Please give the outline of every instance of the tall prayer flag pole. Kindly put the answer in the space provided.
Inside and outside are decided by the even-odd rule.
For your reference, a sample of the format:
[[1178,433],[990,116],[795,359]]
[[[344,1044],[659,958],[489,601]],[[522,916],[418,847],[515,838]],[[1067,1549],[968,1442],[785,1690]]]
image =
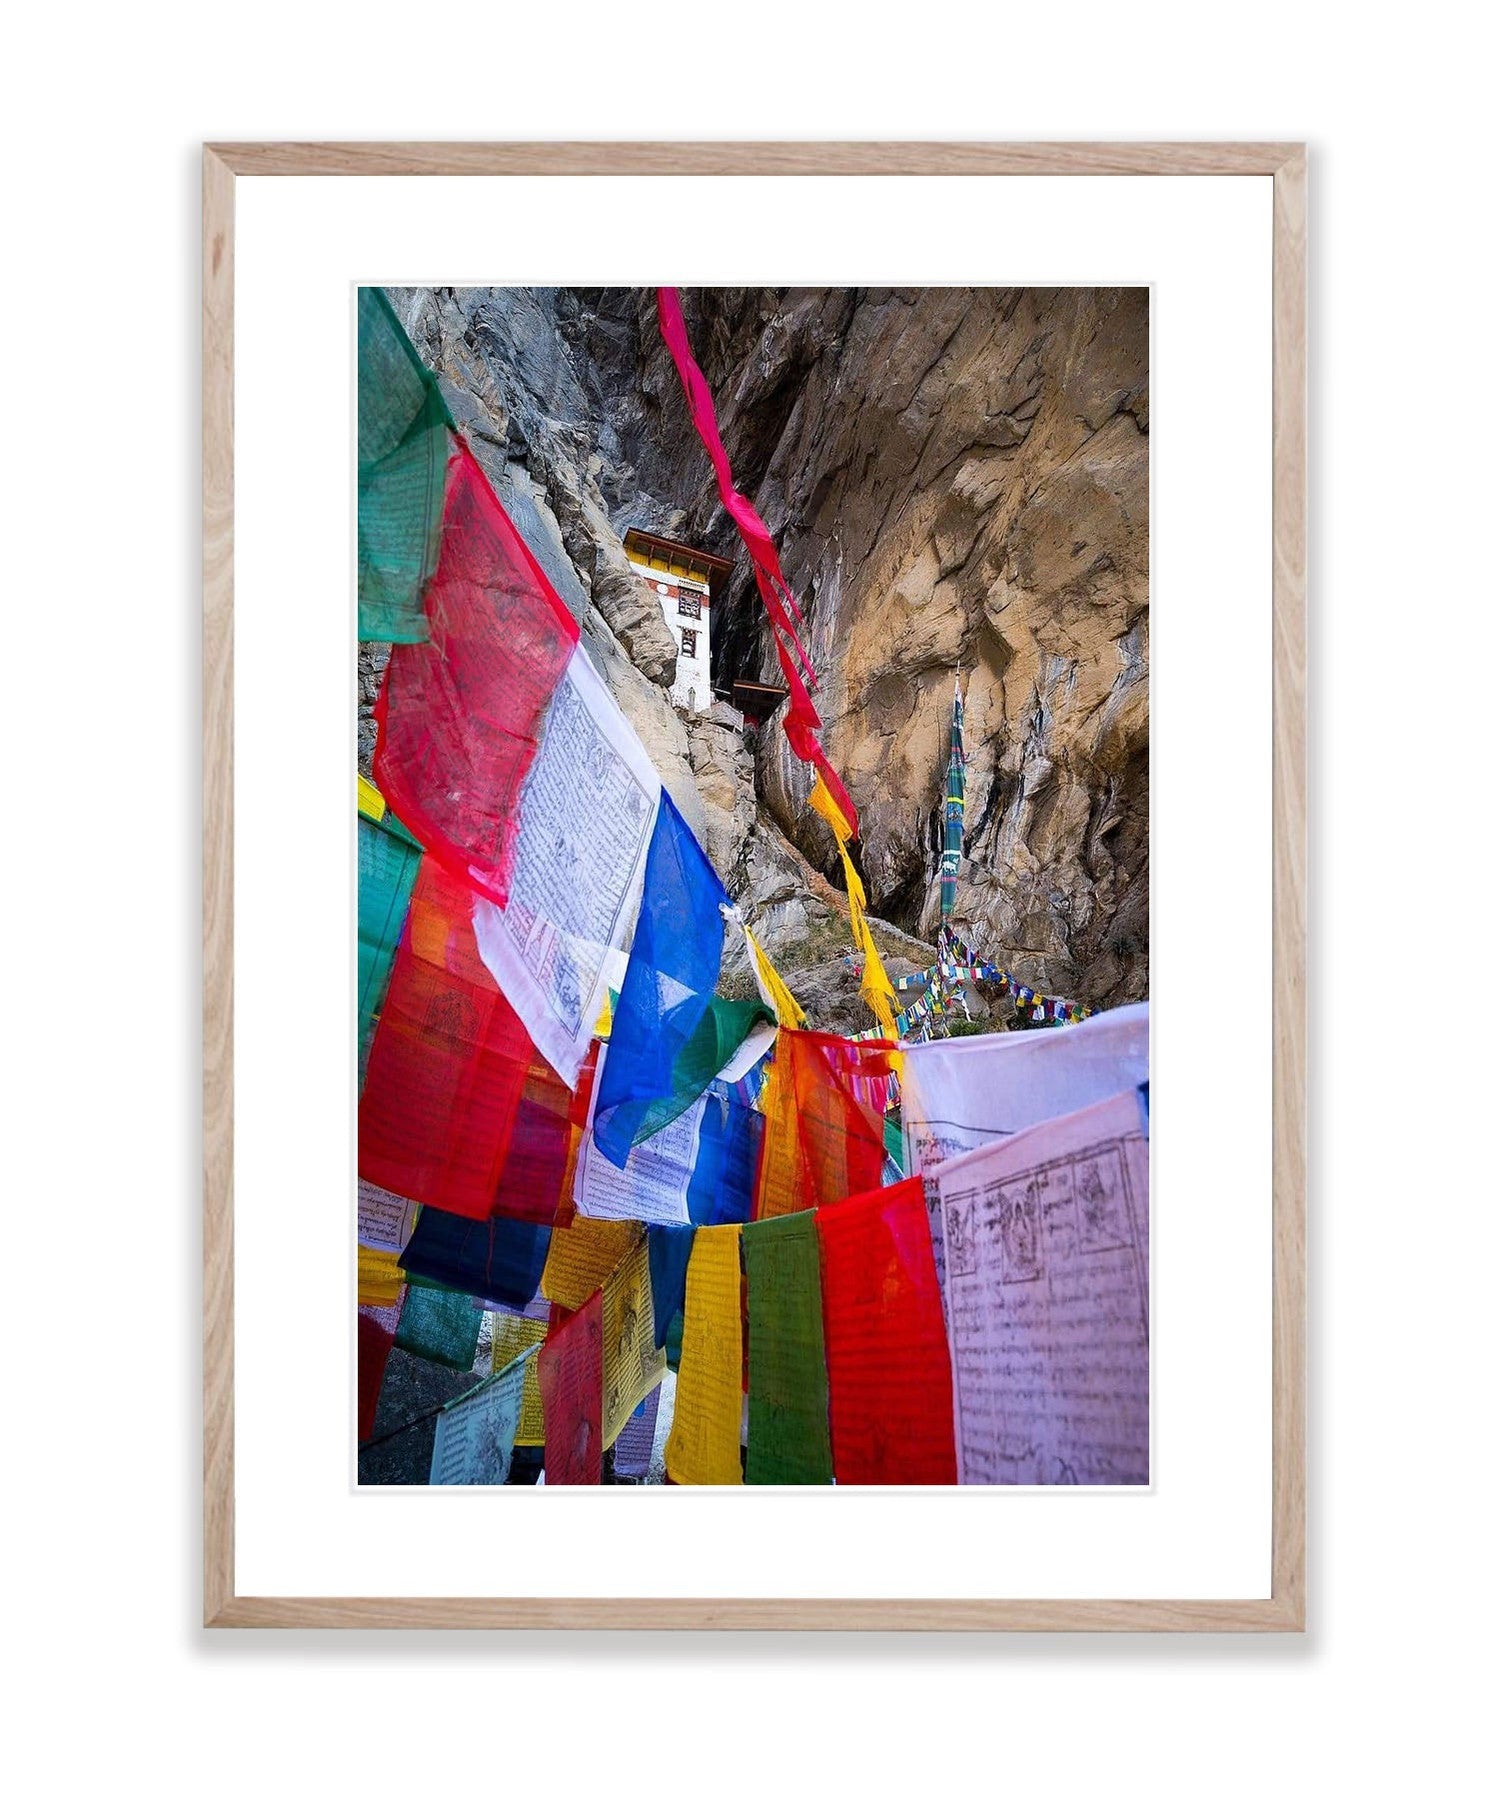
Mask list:
[[965,760],[963,742],[963,702],[958,677],[955,676],[945,811],[945,830],[941,874],[941,917],[944,924],[949,920],[955,906],[958,870],[962,851],[965,798]]

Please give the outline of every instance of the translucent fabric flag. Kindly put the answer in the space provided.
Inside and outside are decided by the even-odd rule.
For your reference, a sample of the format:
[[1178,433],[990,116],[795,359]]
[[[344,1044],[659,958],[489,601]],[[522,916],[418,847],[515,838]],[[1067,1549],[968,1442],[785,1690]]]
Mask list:
[[467,1372],[473,1368],[483,1314],[472,1306],[469,1295],[413,1278],[408,1288],[395,1339],[396,1347],[426,1360]]
[[664,1348],[673,1319],[684,1307],[687,1270],[695,1234],[693,1226],[648,1226],[647,1248],[653,1311],[653,1343],[658,1348]]
[[676,1484],[743,1484],[740,1450],[742,1411],[743,1355],[739,1226],[724,1226],[697,1231],[688,1268],[681,1357],[672,1429],[664,1452],[667,1477]]
[[480,1220],[497,1212],[549,1225],[561,1194],[570,1146],[572,1094],[538,1056],[521,1022],[478,957],[472,922],[473,895],[438,863],[427,857],[421,866],[368,1064],[359,1111],[360,1178],[422,1205]]
[[358,1184],[358,1241],[361,1248],[384,1252],[394,1258],[409,1240],[419,1210],[413,1203],[361,1180]]
[[746,924],[739,906],[731,904],[725,909],[725,917],[739,932],[744,939],[752,973],[764,1004],[774,1015],[778,1025],[785,1028],[801,1028],[807,1022],[805,1013]]
[[427,851],[478,893],[503,906],[508,896],[522,784],[534,757],[547,705],[578,641],[578,628],[508,518],[471,453],[460,442],[450,468],[439,565],[425,595],[430,642],[397,644],[392,651],[375,711],[377,738],[372,775],[388,803]]
[[697,1030],[717,983],[725,928],[719,907],[728,903],[723,885],[667,793],[663,791],[647,858],[643,895],[624,983],[612,1023],[608,1054],[599,1076],[593,1136],[601,1152],[618,1167],[624,1167],[632,1142],[656,1103],[674,1095],[674,1066]]
[[815,734],[822,724],[802,676],[816,686],[811,663],[798,637],[796,625],[805,621],[782,572],[769,530],[752,504],[734,487],[731,467],[718,429],[711,389],[693,357],[676,289],[665,286],[657,290],[659,326],[678,372],[691,417],[713,465],[722,502],[735,521],[754,568],[757,585],[771,621],[776,651],[791,698],[784,724],[786,739],[795,756],[822,771],[844,814],[857,832],[857,814],[839,778],[828,762]]
[[757,1025],[776,1022],[771,1008],[760,1001],[724,999],[713,993],[695,1030],[674,1059],[671,1071],[671,1091],[651,1105],[635,1131],[633,1142],[638,1144],[658,1133],[686,1110],[730,1063]]
[[421,363],[382,291],[363,286],[358,293],[358,582],[360,639],[405,644],[425,641],[429,633],[422,598],[438,563],[451,420],[434,378]]
[[395,1252],[369,1249],[361,1245],[358,1251],[358,1301],[361,1306],[383,1307],[399,1303],[404,1296],[405,1277]]
[[617,1477],[638,1481],[645,1479],[650,1469],[659,1409],[660,1387],[659,1382],[634,1411],[616,1442],[614,1467]]
[[854,866],[848,846],[855,831],[818,772],[808,802],[829,825],[835,837],[844,873],[849,904],[851,933],[858,953],[862,959],[861,994],[874,1013],[885,1038],[893,1042],[898,1036],[894,1007],[894,992],[865,916],[866,896],[862,881]]
[[536,1296],[552,1233],[549,1228],[506,1218],[473,1221],[432,1208],[425,1208],[399,1261],[408,1271],[470,1295],[499,1302],[519,1311]]
[[602,1412],[603,1448],[611,1448],[644,1395],[658,1385],[666,1368],[665,1354],[655,1342],[651,1278],[645,1241],[638,1242],[606,1279],[603,1289],[603,1389]]
[[752,1213],[766,1117],[742,1093],[716,1081],[706,1097],[698,1144],[698,1154],[687,1196],[688,1215],[694,1225],[740,1224],[748,1221]]
[[864,1042],[808,1031],[782,1031],[777,1038],[776,1058],[760,1102],[766,1121],[756,1194],[755,1218],[774,1217],[833,1202],[880,1184],[884,1159],[884,1104],[895,1053],[892,1046],[879,1040]]
[[553,1231],[549,1252],[541,1279],[541,1291],[546,1299],[573,1312],[582,1307],[638,1244],[644,1242],[645,1226],[635,1222],[597,1220],[574,1215]]
[[956,1482],[950,1357],[921,1181],[915,1178],[823,1208],[815,1214],[821,1253],[824,1328],[834,1474],[841,1484],[950,1484]]
[[553,1329],[538,1351],[538,1374],[545,1430],[545,1476],[547,1485],[600,1484],[602,1468],[603,1342],[603,1293],[596,1291],[583,1307]]
[[366,1443],[373,1436],[375,1416],[387,1362],[394,1340],[392,1331],[362,1307],[357,1314],[358,1380],[358,1410],[357,1433],[359,1442]]
[[[492,1371],[498,1374],[524,1352],[544,1341],[549,1327],[550,1305],[539,1298],[522,1315],[494,1313],[492,1330]],[[544,1443],[544,1428],[536,1359],[533,1355],[526,1361],[520,1418],[515,1441],[518,1446],[535,1447]]]
[[[573,1185],[573,1200],[579,1215],[596,1218],[625,1219],[666,1224],[685,1224],[689,1218],[687,1196],[698,1157],[699,1137],[707,1101],[701,1094],[658,1132],[630,1146],[623,1168],[616,1167],[599,1149],[592,1132],[592,1118],[580,1141]],[[610,1046],[602,1046],[600,1076],[607,1068]]]
[[541,745],[521,793],[510,904],[502,907],[481,900],[474,916],[480,954],[547,1061],[569,1086],[575,1086],[611,990],[621,985],[661,788],[660,779],[636,734],[580,646],[570,660],[546,716]]
[[828,1389],[824,1347],[817,1224],[814,1214],[807,1212],[744,1226],[743,1251],[747,1293],[748,1349],[748,1425],[745,1478],[748,1484],[828,1484],[833,1477],[828,1417]]
[[449,1403],[438,1414],[429,1480],[429,1485],[504,1485],[508,1480],[521,1412],[526,1372],[538,1353],[533,1349]]
[[1066,1029],[1012,1032],[936,1041],[906,1051],[902,1068],[902,1117],[907,1149],[906,1165],[913,1174],[935,1166],[939,1161],[1102,1100],[1146,1080],[1149,1074],[1149,1004],[1145,1002],[1098,1014]]
[[358,819],[359,1063],[362,1081],[378,1012],[384,1000],[421,855],[420,847],[388,812],[380,823],[361,813]]
[[971,1484],[1146,1484],[1149,1477],[1149,1158],[1137,1088],[942,1162],[933,1171],[945,1244],[958,1462],[962,1480]]

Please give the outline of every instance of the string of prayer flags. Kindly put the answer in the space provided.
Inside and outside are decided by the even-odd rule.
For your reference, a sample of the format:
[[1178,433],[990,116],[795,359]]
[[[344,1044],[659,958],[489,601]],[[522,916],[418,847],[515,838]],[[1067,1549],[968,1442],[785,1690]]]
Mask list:
[[460,439],[449,469],[439,562],[424,597],[430,641],[394,645],[375,710],[377,740],[372,767],[375,782],[407,828],[458,879],[501,906],[508,898],[522,784],[536,752],[544,712],[579,639],[579,630],[494,495],[478,463]]
[[820,771],[815,775],[809,803],[828,824],[833,833],[842,863],[849,905],[851,930],[860,962],[861,992],[887,1039],[895,1041],[897,1033],[893,1002],[894,992],[866,918],[866,895],[862,881],[853,863],[848,846],[854,834],[854,827],[827,786]]
[[[528,1350],[543,1342],[548,1332],[551,1307],[544,1299],[537,1299],[521,1314],[498,1312],[493,1314],[491,1347],[493,1372],[499,1373]],[[520,1417],[515,1440],[517,1446],[536,1447],[544,1443],[544,1426],[536,1359],[533,1355],[526,1361]]]
[[838,1484],[954,1484],[956,1477],[949,1350],[921,1179],[912,1178],[890,1187],[860,1194],[815,1213],[821,1252],[823,1314],[834,1474]]
[[438,564],[451,419],[435,380],[418,357],[381,289],[361,286],[358,293],[358,576],[359,636],[364,641],[420,643],[429,637],[423,594]]
[[614,1470],[617,1477],[637,1481],[643,1481],[649,1474],[655,1440],[661,1387],[659,1383],[654,1386],[631,1415],[615,1444]]
[[944,1159],[1112,1096],[1149,1078],[1149,1003],[1144,1002],[1100,1013],[1063,1032],[1001,1033],[921,1044],[906,1051],[902,1072],[902,1116],[907,1148],[907,1167],[915,1174]]
[[643,746],[581,646],[574,651],[546,714],[540,746],[521,792],[510,901],[502,907],[481,899],[473,917],[480,955],[547,1061],[569,1088],[576,1085],[612,988],[622,986],[626,946],[635,917],[662,784]]
[[507,1483],[521,1415],[524,1383],[538,1352],[533,1348],[445,1406],[437,1416],[429,1485],[495,1486]]
[[603,1442],[603,1292],[596,1290],[581,1308],[554,1326],[538,1351],[538,1378],[544,1418],[545,1450],[544,1467],[547,1486],[572,1484],[595,1485],[601,1482]]
[[663,790],[647,858],[644,888],[626,975],[612,1023],[608,1052],[600,1071],[593,1132],[599,1150],[618,1167],[624,1167],[631,1146],[654,1105],[674,1094],[674,1064],[696,1032],[718,980],[725,927],[718,908],[728,900],[721,881],[669,796]]
[[664,1348],[673,1319],[684,1307],[687,1270],[695,1234],[695,1226],[650,1225],[647,1232],[647,1247],[653,1311],[653,1341],[656,1348]]
[[395,1337],[395,1347],[426,1360],[467,1372],[474,1366],[483,1314],[474,1308],[468,1295],[419,1279],[410,1280]]
[[794,755],[821,771],[844,817],[857,834],[858,822],[854,806],[816,737],[822,723],[802,678],[803,670],[812,686],[818,685],[810,659],[800,641],[794,621],[806,622],[783,574],[769,530],[751,502],[734,487],[731,467],[718,430],[712,392],[693,356],[676,289],[665,286],[657,289],[659,326],[678,373],[692,420],[714,467],[721,501],[735,522],[750,558],[758,588],[772,624],[772,637],[790,698],[783,731]]
[[645,1226],[637,1222],[594,1219],[575,1215],[554,1229],[540,1284],[541,1294],[552,1303],[577,1312],[644,1238]]
[[937,1193],[945,1253],[959,1476],[965,1484],[1143,1484],[1149,1481],[1149,1158],[1137,1089],[1131,1089],[937,1164],[927,1178]]
[[884,1157],[884,1108],[895,1050],[882,1040],[865,1043],[811,1031],[782,1031],[778,1037],[775,1059],[760,1102],[766,1121],[756,1193],[755,1218],[771,1218],[833,1202],[880,1183]]
[[377,821],[361,811],[358,816],[358,900],[359,1064],[362,1078],[378,1012],[384,1000],[421,855],[420,846],[382,805],[383,817]]
[[476,952],[470,892],[432,858],[422,861],[370,1055],[359,1110],[360,1178],[420,1204],[474,1219],[500,1212],[538,1224],[550,1224],[560,1195],[570,1147],[573,1095],[538,1056],[528,1034]]
[[603,1288],[603,1389],[602,1412],[603,1448],[611,1448],[645,1394],[659,1384],[666,1367],[664,1350],[656,1344],[651,1276],[646,1243],[639,1240],[607,1278]]
[[828,1419],[828,1392],[823,1333],[818,1236],[815,1214],[807,1212],[745,1225],[742,1238],[747,1292],[748,1344],[748,1424],[745,1479],[748,1484],[827,1484],[834,1478]]
[[399,1261],[406,1270],[478,1298],[497,1301],[518,1311],[524,1309],[537,1293],[552,1234],[550,1228],[504,1217],[475,1221],[430,1207],[424,1208]]
[[672,1428],[664,1451],[667,1479],[681,1485],[742,1485],[743,1475],[740,1453],[743,1382],[743,1351],[739,1225],[698,1229],[688,1266],[681,1355]]

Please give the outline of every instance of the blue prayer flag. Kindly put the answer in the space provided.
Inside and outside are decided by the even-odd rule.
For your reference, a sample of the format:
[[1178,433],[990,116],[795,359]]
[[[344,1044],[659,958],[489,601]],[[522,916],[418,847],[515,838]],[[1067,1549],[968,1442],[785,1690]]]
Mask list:
[[670,798],[663,790],[647,858],[642,902],[627,970],[614,1017],[595,1110],[594,1137],[601,1154],[623,1169],[637,1130],[654,1103],[673,1093],[673,1063],[692,1037],[706,1011],[718,979],[725,928],[719,906],[728,904],[728,894]]

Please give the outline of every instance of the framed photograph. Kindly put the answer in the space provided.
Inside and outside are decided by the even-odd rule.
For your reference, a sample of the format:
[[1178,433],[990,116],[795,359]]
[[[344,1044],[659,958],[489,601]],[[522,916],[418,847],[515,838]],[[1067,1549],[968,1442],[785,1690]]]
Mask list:
[[211,144],[204,151],[204,1619],[209,1626],[1258,1631],[1305,1628],[1305,152],[1299,144],[619,144]]

